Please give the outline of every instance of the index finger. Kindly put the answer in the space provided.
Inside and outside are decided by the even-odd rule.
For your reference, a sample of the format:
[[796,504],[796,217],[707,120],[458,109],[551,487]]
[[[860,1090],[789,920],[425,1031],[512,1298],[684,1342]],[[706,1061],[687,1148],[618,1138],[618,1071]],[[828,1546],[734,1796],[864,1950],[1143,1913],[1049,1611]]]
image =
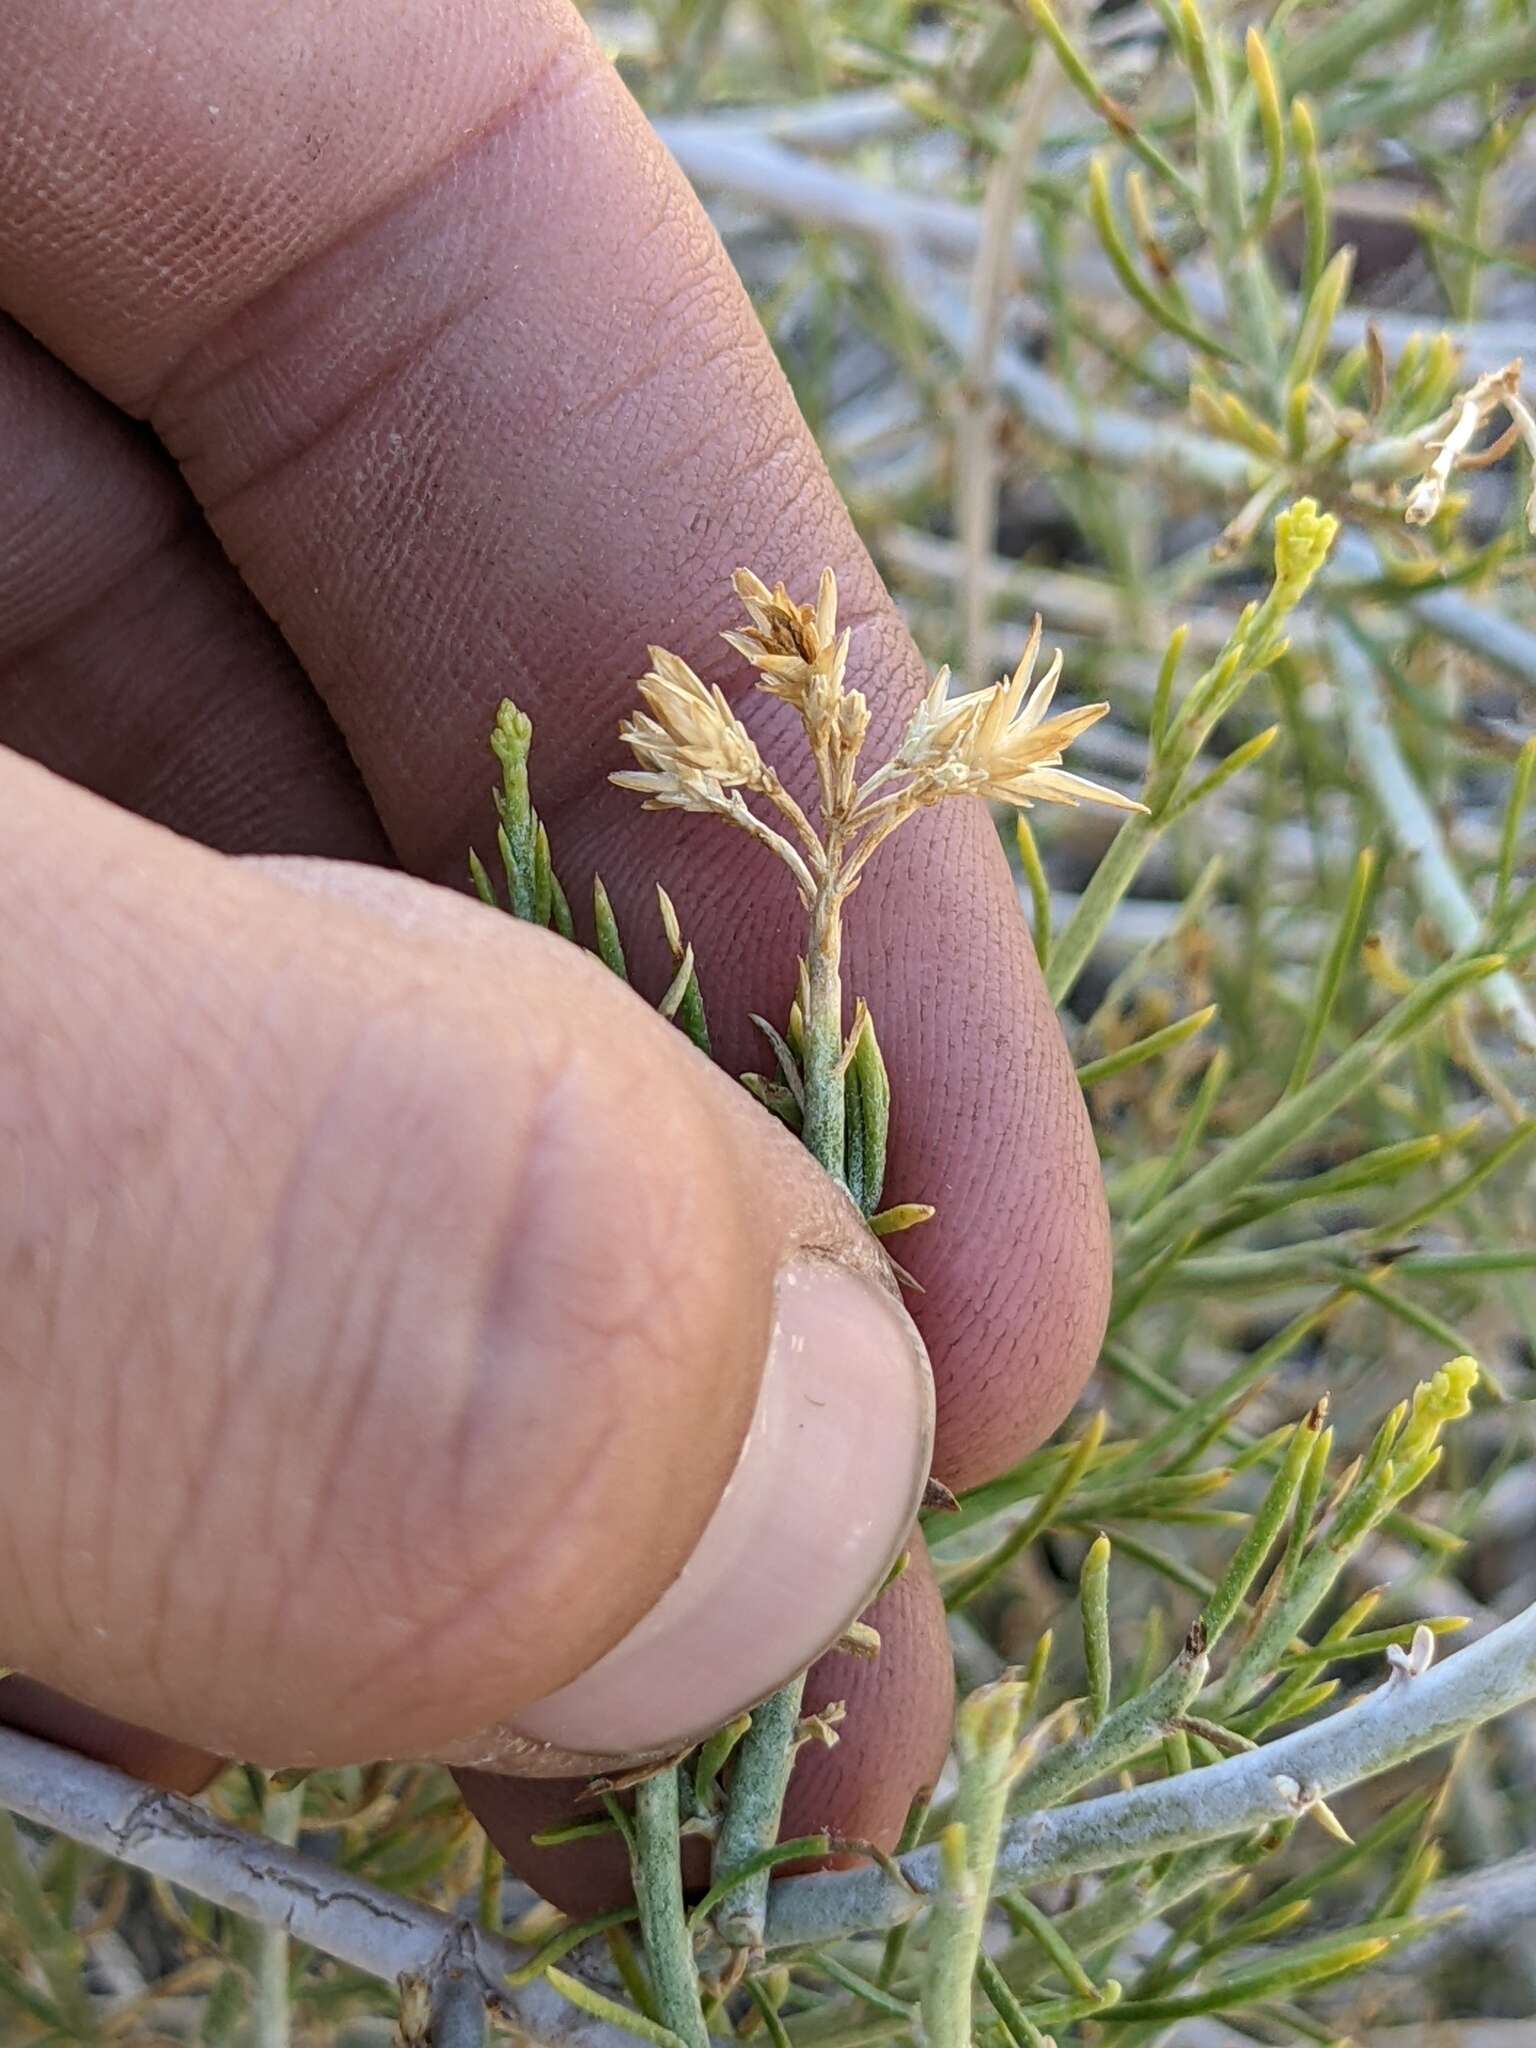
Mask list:
[[[484,732],[497,697],[511,693],[537,720],[545,810],[573,886],[600,865],[622,910],[665,878],[689,921],[725,1057],[758,1065],[745,1017],[784,1012],[798,936],[792,896],[748,846],[643,819],[603,782],[646,641],[660,641],[732,684],[715,635],[729,620],[728,572],[742,562],[805,592],[825,562],[837,569],[878,736],[901,721],[923,668],[850,525],[724,254],[686,185],[565,0],[528,0],[511,28],[500,0],[402,0],[350,10],[315,0],[235,0],[193,11],[164,0],[9,0],[10,67],[0,86],[0,282],[13,312],[100,390],[153,424],[182,464],[223,543],[326,697],[405,864],[446,875],[483,822]],[[850,917],[849,979],[877,1016],[897,1096],[892,1195],[936,1202],[940,1219],[902,1254],[930,1290],[918,1309],[939,1377],[939,1474],[959,1486],[1006,1467],[1058,1419],[1093,1361],[1107,1306],[1106,1218],[1086,1119],[992,832],[967,806],[950,806],[916,826],[874,866]],[[765,707],[764,742],[782,758],[788,729]]]

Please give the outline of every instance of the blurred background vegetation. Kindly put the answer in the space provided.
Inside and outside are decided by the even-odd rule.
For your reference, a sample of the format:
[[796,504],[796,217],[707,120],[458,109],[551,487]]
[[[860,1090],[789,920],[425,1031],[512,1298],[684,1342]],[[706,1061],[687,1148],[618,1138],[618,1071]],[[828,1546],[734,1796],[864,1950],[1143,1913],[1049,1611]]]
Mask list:
[[[1117,1294],[1103,1365],[1056,1448],[931,1531],[965,1687],[1056,1646],[1030,1706],[1041,1714],[1106,1682],[1076,1612],[1094,1534],[1110,1537],[1106,1618],[1119,1698],[1147,1685],[1210,1596],[1299,1419],[1329,1394],[1335,1464],[1306,1510],[1322,1515],[1385,1412],[1456,1353],[1478,1358],[1483,1381],[1426,1483],[1357,1535],[1305,1623],[1335,1643],[1289,1688],[1284,1719],[1332,1711],[1380,1674],[1382,1631],[1425,1616],[1474,1638],[1536,1598],[1536,1234],[1532,1134],[1536,605],[1526,507],[1536,438],[1516,359],[1536,328],[1536,18],[1523,0],[1361,0],[1268,6],[816,0],[657,0],[589,11],[594,28],[708,202],[865,537],[928,655],[974,688],[1013,663],[1039,610],[1074,699],[1107,696],[1115,714],[1078,743],[1072,765],[1150,799],[1148,822],[1050,809],[1013,843],[1021,897],[1090,1098],[1117,1228]],[[1010,1978],[1031,2018],[999,2011],[1000,2038],[1204,2048],[1351,2038],[1371,2048],[1507,2048],[1536,2039],[1536,1714],[1526,1711],[1336,1802],[1354,1850],[1311,1827],[1181,1874],[1154,1867],[1137,1910],[1092,1930],[1093,1880],[1049,1887],[1016,1909],[1013,1954],[1039,1910],[1086,1935],[1074,1965],[1145,2012],[1123,2018],[1063,1993],[1072,1971],[1039,1949]],[[0,2041],[390,2041],[389,1989],[60,1841],[44,1843],[0,1818]],[[214,1805],[445,1908],[498,1880],[447,1776],[426,1769],[333,1773],[291,1787],[231,1770]],[[1341,522],[1330,560],[1261,662],[1240,621],[1272,586],[1275,513],[1306,495]],[[851,1987],[811,1969],[774,1988],[792,2041],[846,2044],[903,2034],[901,2020]],[[1305,1964],[1364,1929],[1388,1930],[1328,1982]],[[549,1914],[509,1885],[506,1918],[547,1928]],[[1370,1657],[1337,1647],[1367,1627]]]

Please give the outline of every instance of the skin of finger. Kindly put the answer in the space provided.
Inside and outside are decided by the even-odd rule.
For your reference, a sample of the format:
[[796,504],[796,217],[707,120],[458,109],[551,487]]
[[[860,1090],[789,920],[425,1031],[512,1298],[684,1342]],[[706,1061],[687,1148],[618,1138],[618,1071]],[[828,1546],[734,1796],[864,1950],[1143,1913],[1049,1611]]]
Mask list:
[[95,1707],[191,1744],[263,1763],[320,1763],[428,1753],[563,1684],[626,1633],[688,1557],[736,1458],[762,1371],[774,1271],[805,1244],[877,1271],[878,1258],[843,1199],[781,1130],[602,968],[559,940],[455,902],[448,937],[399,933],[343,903],[311,903],[262,873],[193,848],[5,755],[0,793],[5,978],[0,987],[0,1363],[12,1470],[0,1507],[0,1661]]
[[[846,1708],[835,1748],[809,1742],[797,1755],[779,1833],[782,1840],[825,1832],[842,1841],[871,1843],[887,1851],[896,1847],[913,1798],[936,1783],[947,1753],[954,1707],[953,1673],[941,1597],[921,1538],[916,1538],[907,1572],[874,1601],[864,1617],[881,1634],[879,1657],[865,1660],[834,1651],[816,1662],[806,1680],[805,1712],[822,1712],[840,1700]],[[516,1780],[468,1771],[454,1772],[463,1796],[512,1871],[562,1911],[581,1918],[628,1902],[632,1892],[627,1857],[616,1837],[602,1836],[553,1847],[537,1847],[530,1837],[574,1819],[601,1817],[581,1780]],[[702,1837],[687,1837],[683,1845],[685,1881],[697,1896],[709,1883],[709,1845]],[[785,1873],[859,1860],[853,1851],[784,1866]]]
[[[745,1018],[783,1014],[798,929],[791,893],[750,846],[656,826],[603,783],[647,639],[670,645],[739,692],[742,672],[713,639],[731,613],[725,577],[743,559],[808,591],[824,561],[838,568],[877,735],[889,738],[924,680],[921,665],[851,528],[742,293],[693,198],[572,12],[550,3],[521,11],[515,47],[490,7],[348,13],[286,1],[287,37],[255,32],[245,0],[211,15],[142,2],[132,34],[109,12],[73,1],[26,24],[33,64],[80,87],[71,27],[88,20],[97,74],[113,80],[23,148],[0,195],[0,244],[23,317],[118,401],[147,413],[183,466],[227,548],[327,699],[404,863],[425,873],[459,875],[465,839],[483,832],[483,733],[503,689],[537,717],[543,804],[575,894],[600,865],[631,930],[642,973],[662,971],[644,897],[655,872],[670,880],[707,973],[720,1053],[729,1065],[762,1064]],[[928,1292],[918,1307],[939,1384],[939,1475],[960,1488],[1007,1468],[1060,1418],[1092,1365],[1108,1310],[1107,1220],[1090,1133],[995,837],[983,816],[950,804],[887,849],[851,909],[848,978],[876,1012],[898,1102],[890,1195],[936,1202],[940,1218],[901,1250]],[[800,758],[783,707],[761,707],[753,722],[776,759]],[[126,175],[133,137],[157,137],[151,162]],[[226,196],[261,192],[271,204],[231,214]],[[81,271],[93,275],[91,322],[83,318]],[[63,185],[79,196],[68,216],[49,196]],[[418,36],[437,38],[423,74]]]
[[154,439],[71,375],[12,322],[0,322],[0,660],[0,741],[101,795],[225,852],[288,851],[388,862],[390,849],[339,735],[288,649],[214,541],[191,495]]

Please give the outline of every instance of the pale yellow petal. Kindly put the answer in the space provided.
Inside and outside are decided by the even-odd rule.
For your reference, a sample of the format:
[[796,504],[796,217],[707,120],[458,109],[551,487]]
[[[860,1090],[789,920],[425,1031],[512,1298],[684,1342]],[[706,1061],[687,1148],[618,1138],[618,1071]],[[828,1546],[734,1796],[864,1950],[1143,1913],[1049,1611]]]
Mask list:
[[734,631],[723,631],[720,636],[726,644],[750,663],[756,664],[763,657],[763,649],[760,639],[745,633]]
[[1031,691],[1019,714],[1019,724],[1027,729],[1032,729],[1041,723],[1052,702],[1063,668],[1062,650],[1057,649],[1049,666]]
[[836,575],[830,566],[823,569],[819,584],[814,623],[817,636],[823,646],[829,645],[835,637],[838,595]]
[[1013,787],[1022,789],[1025,799],[1037,799],[1075,807],[1082,802],[1090,802],[1128,811],[1145,812],[1146,805],[1118,791],[1057,767],[1040,767],[1026,772]]
[[1003,694],[1010,719],[1017,715],[1029,688],[1041,643],[1043,624],[1041,616],[1037,611],[1033,618],[1029,635],[1023,652],[1006,684]]
[[1071,742],[1106,715],[1110,706],[1101,703],[1081,707],[1059,714],[1032,730],[1020,723],[1011,728],[1001,744],[983,763],[992,779],[1006,781],[1036,764],[1055,765]]

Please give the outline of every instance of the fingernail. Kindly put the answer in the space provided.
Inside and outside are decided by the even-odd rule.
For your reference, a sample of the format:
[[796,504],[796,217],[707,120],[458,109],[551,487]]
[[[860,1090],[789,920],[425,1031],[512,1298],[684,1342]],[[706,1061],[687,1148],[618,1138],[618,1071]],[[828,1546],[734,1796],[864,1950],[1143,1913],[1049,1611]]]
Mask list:
[[775,1319],[757,1407],[734,1472],[692,1556],[655,1607],[615,1647],[577,1679],[517,1714],[517,1735],[583,1755],[635,1754],[682,1746],[766,1697],[827,1648],[868,1603],[906,1540],[920,1505],[932,1447],[933,1385],[922,1343],[906,1310],[870,1280],[827,1259],[805,1256],[784,1269],[777,1282]]

